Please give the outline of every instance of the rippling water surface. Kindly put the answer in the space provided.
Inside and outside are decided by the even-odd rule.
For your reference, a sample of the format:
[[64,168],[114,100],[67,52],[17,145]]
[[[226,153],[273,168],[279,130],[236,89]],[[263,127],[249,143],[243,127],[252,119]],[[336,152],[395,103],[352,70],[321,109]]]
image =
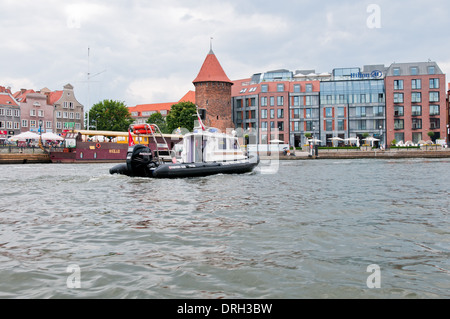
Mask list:
[[[108,175],[111,164],[67,165],[0,165],[1,194],[0,223],[0,298],[338,298],[450,298],[450,283],[449,160],[415,160],[346,160],[282,161],[276,174],[221,175],[202,178],[159,180]],[[367,267],[373,264],[380,266],[381,288],[369,289]],[[69,284],[80,282],[80,289]]]

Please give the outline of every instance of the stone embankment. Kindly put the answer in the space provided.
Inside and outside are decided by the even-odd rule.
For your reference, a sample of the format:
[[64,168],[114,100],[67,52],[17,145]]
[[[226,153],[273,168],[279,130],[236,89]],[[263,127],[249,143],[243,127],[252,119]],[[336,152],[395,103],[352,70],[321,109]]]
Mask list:
[[21,148],[12,146],[6,147],[0,147],[0,164],[13,164],[36,163],[50,163],[51,161],[49,155],[40,148]]
[[352,159],[375,158],[383,159],[408,158],[450,158],[450,149],[446,148],[440,148],[436,149],[430,149],[426,150],[416,149],[410,149],[372,150],[368,151],[356,150],[318,150],[318,156],[311,156],[306,152],[296,152],[290,156],[280,156],[280,159],[287,160],[296,160],[319,159]]

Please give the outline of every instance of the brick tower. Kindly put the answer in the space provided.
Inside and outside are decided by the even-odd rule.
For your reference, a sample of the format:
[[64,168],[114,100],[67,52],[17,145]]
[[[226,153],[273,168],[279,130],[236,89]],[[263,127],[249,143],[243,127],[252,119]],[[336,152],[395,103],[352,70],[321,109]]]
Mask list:
[[195,89],[195,99],[197,104],[200,109],[206,109],[206,114],[204,124],[207,126],[216,128],[225,133],[229,129],[233,128],[231,101],[232,100],[231,87],[233,84],[226,75],[214,53],[211,49],[206,58],[197,77],[193,82]]

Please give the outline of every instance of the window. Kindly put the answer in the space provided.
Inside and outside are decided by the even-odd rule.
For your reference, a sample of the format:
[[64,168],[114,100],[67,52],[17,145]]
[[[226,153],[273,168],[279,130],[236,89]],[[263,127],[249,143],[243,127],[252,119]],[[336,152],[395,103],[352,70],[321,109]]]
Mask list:
[[277,105],[279,106],[283,106],[284,104],[284,97],[282,96],[278,96],[277,99]]
[[331,120],[326,120],[326,131],[332,131],[333,129],[333,124],[332,126],[333,121]]
[[312,84],[306,84],[305,89],[306,87],[306,92],[312,92],[313,90],[312,91],[313,87]]
[[357,130],[366,130],[366,121],[364,120],[357,120],[359,121],[355,121],[356,129]]
[[429,115],[431,116],[440,115],[440,106],[438,105],[430,105],[430,110]]
[[310,96],[306,96],[305,99],[305,105],[307,106],[311,106],[312,104],[312,97]]
[[274,103],[275,100],[273,96],[271,96],[270,99],[270,106],[274,106],[275,102]]
[[417,105],[413,105],[412,108],[412,116],[421,116],[422,114],[422,107]]
[[340,131],[344,131],[345,129],[344,124],[344,120],[338,120],[338,130]]
[[404,120],[402,119],[395,119],[394,122],[394,128],[395,130],[404,129]]
[[404,116],[404,107],[402,106],[394,106],[394,116]]
[[421,129],[422,127],[422,119],[413,118],[412,121],[412,129]]
[[412,135],[412,142],[416,144],[421,140],[422,140],[422,133],[420,132],[413,132]]
[[403,93],[394,93],[394,103],[403,103],[404,99],[403,98]]
[[46,127],[47,129],[51,129],[52,127],[52,122],[50,121],[46,121]]
[[377,106],[373,107],[374,116],[384,116],[384,107],[382,106]]
[[69,102],[64,102],[63,104],[63,108],[68,108]]
[[432,102],[439,102],[439,92],[430,92],[429,95],[429,101]]
[[439,89],[439,79],[430,79],[429,82],[430,86],[428,87],[431,89]]
[[35,109],[31,109],[30,112],[30,116],[36,116],[36,110]]
[[301,88],[300,84],[294,84],[294,93],[299,93],[301,92]]
[[333,117],[333,109],[330,107],[329,107],[325,109],[326,111],[326,115],[324,115],[328,118]]
[[393,75],[396,76],[400,76],[400,68],[394,68],[393,71]]
[[339,119],[340,118],[345,117],[345,108],[343,107],[338,107],[338,111],[337,111]]
[[68,118],[68,112],[63,112],[63,118]]
[[265,122],[261,122],[261,127],[262,131],[267,131],[267,126],[268,128],[267,124],[269,123]]
[[411,101],[413,103],[420,103],[421,101],[421,93],[419,92],[412,92]]
[[267,97],[261,97],[261,106],[265,107],[266,105],[267,107]]
[[300,124],[299,126],[300,122],[296,121],[298,122],[294,122],[294,129],[292,130],[296,131],[300,131]]
[[306,131],[313,131],[313,122],[311,121],[307,121],[305,122],[306,124]]
[[403,90],[403,80],[394,80],[394,90]]
[[356,107],[356,116],[359,117],[365,117],[366,115],[366,107]]
[[294,96],[293,99],[293,105],[296,106],[300,106],[300,97],[298,96]]
[[277,84],[277,92],[283,92],[284,90],[284,84]]
[[277,126],[279,131],[284,131],[284,122],[282,121],[280,121],[276,124],[278,124]]
[[394,137],[397,142],[404,141],[404,133],[396,133],[395,132]]
[[22,127],[28,127],[28,120],[22,120]]
[[261,86],[261,92],[266,93],[268,92],[268,85],[266,84],[262,85]]
[[344,104],[345,102],[345,95],[341,94],[340,96],[339,94],[339,104]]
[[300,109],[296,108],[297,109],[293,109],[293,118],[295,119],[299,119],[300,117]]
[[30,127],[32,128],[36,128],[37,127],[36,124],[36,120],[30,120]]
[[413,75],[417,75],[418,73],[418,68],[416,67],[411,67],[410,70],[410,74]]
[[267,119],[267,109],[263,109],[262,111],[261,109],[261,118],[263,119]]
[[270,118],[273,119],[275,118],[275,110],[274,109],[270,109]]
[[428,69],[428,74],[430,75],[434,75],[435,73],[435,67],[433,66],[429,66]]
[[38,116],[40,117],[44,117],[44,111],[42,110],[38,110]]
[[439,129],[440,127],[440,120],[437,118],[431,118],[430,121],[430,129]]
[[310,118],[312,117],[312,109],[308,108],[306,109],[305,110],[305,118],[309,119]]
[[282,109],[278,109],[277,112],[277,118],[281,119],[282,118],[284,117],[284,110]]
[[421,79],[413,79],[411,84],[411,88],[414,89],[421,89]]

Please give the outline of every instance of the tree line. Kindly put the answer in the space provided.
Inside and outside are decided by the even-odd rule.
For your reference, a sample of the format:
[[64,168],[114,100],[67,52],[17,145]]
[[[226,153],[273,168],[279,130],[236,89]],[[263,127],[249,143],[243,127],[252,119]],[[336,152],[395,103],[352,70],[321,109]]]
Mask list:
[[[89,116],[85,119],[89,118],[89,123],[86,123],[86,127],[101,131],[116,131],[125,132],[134,121],[124,101],[104,100],[93,105],[89,112]],[[151,115],[147,121],[150,124],[157,124],[163,134],[169,134],[180,128],[184,128],[190,131],[192,131],[194,127],[194,121],[197,120],[196,113],[196,107],[194,103],[190,102],[181,102],[171,106],[171,110],[165,118],[158,112]]]

